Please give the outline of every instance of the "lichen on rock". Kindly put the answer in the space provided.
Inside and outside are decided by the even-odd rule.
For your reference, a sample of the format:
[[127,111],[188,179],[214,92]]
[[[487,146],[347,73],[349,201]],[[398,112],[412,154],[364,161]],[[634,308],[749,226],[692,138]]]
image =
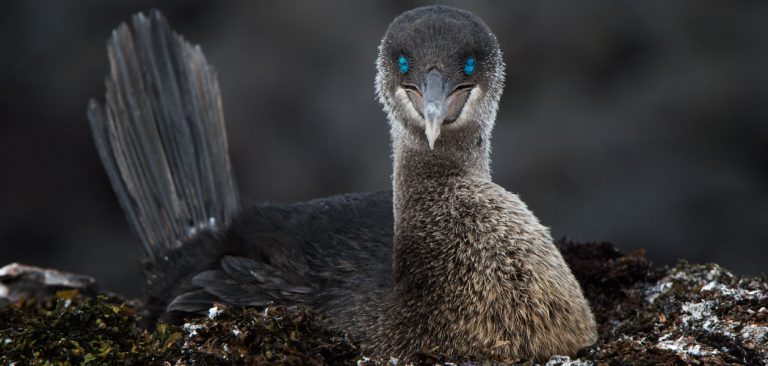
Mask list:
[[715,264],[691,264],[683,261],[674,267],[648,271],[649,276],[643,280],[623,287],[620,298],[610,298],[608,293],[592,294],[591,300],[603,301],[602,308],[595,309],[597,314],[602,313],[600,339],[597,344],[580,352],[580,356],[597,361],[641,362],[675,364],[732,364],[765,365],[768,361],[768,282],[764,277],[739,277]]

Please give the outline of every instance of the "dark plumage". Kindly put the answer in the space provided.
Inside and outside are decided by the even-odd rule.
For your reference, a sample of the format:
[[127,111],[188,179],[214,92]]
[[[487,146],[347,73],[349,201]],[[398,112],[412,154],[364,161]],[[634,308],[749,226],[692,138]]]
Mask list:
[[161,308],[156,310],[195,312],[207,310],[214,301],[246,306],[263,306],[270,302],[292,305],[302,303],[322,309],[336,298],[346,299],[354,294],[369,290],[391,287],[392,226],[391,203],[391,191],[373,193],[340,195],[296,204],[277,204],[253,206],[242,209],[227,229],[217,233],[206,232],[168,254],[163,260],[149,263],[148,272],[150,280],[147,289],[150,296]]
[[[214,126],[220,126],[222,113],[214,76],[200,52],[169,31],[157,13],[150,22],[139,15],[134,21],[136,44],[125,26],[116,32],[109,46],[113,65],[105,110],[93,102],[89,113],[101,156],[122,203],[147,248],[146,275],[150,307],[157,313],[199,312],[217,301],[246,306],[263,306],[268,303],[307,304],[325,312],[329,323],[359,340],[367,353],[401,357],[422,349],[454,354],[495,353],[510,357],[542,357],[572,352],[595,341],[595,322],[578,285],[544,227],[517,197],[490,181],[489,157],[491,132],[503,86],[503,61],[495,38],[483,21],[470,13],[439,5],[407,11],[392,22],[381,43],[377,63],[376,92],[389,117],[394,155],[393,192],[342,195],[296,204],[251,206],[237,209],[228,204],[235,195],[226,155],[199,146],[227,146],[222,126],[214,137],[206,133],[206,118],[151,118],[147,116],[184,116],[203,105]],[[192,154],[184,163],[175,162],[175,154],[155,155],[146,152],[165,151],[170,145]],[[164,100],[181,100],[177,103],[161,103],[165,85],[176,85]],[[132,142],[138,136],[151,136],[138,144]],[[133,108],[143,113],[115,113]],[[192,230],[178,231],[179,222]],[[191,72],[183,65],[195,62]],[[161,234],[145,235],[148,229]]]
[[[503,62],[495,37],[484,23],[471,13],[447,7],[433,6],[412,10],[395,19],[382,40],[377,67],[377,94],[389,116],[394,154],[394,265],[395,285],[390,314],[373,344],[375,349],[402,355],[417,349],[436,349],[449,353],[491,352],[507,356],[542,358],[555,354],[570,354],[596,340],[594,319],[579,285],[552,241],[549,232],[518,197],[491,182],[489,164],[490,136],[503,86]],[[398,72],[395,61],[398,54],[410,55],[412,72]],[[471,74],[464,71],[470,57],[475,68]]]
[[150,317],[206,310],[216,301],[248,306],[262,306],[267,303],[325,305],[328,298],[345,297],[352,291],[358,292],[391,285],[392,225],[391,192],[340,195],[296,204],[266,204],[238,208],[237,193],[230,170],[220,97],[215,75],[199,48],[191,45],[171,32],[160,12],[153,12],[149,18],[139,14],[134,17],[131,29],[123,24],[115,30],[108,44],[111,72],[107,79],[107,102],[104,107],[91,100],[88,112],[97,148],[111,182],[134,230],[143,243],[146,287]]

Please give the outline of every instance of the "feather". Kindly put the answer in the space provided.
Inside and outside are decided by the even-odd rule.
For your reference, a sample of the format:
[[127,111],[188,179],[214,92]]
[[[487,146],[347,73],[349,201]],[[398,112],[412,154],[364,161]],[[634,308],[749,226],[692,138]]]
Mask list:
[[170,250],[176,248],[205,230],[213,231],[226,225],[238,206],[238,194],[231,171],[220,93],[215,71],[208,64],[199,46],[193,46],[171,31],[164,17],[156,10],[147,17],[139,13],[133,17],[132,26],[121,24],[113,33],[107,45],[111,71],[106,80],[106,102],[103,106],[94,100],[89,102],[88,115],[97,149],[111,183],[133,230],[141,240],[146,258],[155,262]]

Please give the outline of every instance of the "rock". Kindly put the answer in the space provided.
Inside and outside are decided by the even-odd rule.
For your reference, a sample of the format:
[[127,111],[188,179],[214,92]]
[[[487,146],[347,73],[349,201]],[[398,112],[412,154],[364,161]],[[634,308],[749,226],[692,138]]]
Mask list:
[[600,329],[600,337],[597,344],[578,353],[581,358],[597,362],[687,364],[729,364],[764,365],[768,363],[768,282],[764,277],[739,277],[715,264],[690,264],[683,261],[674,267],[653,269],[640,251],[623,257],[608,244],[584,244],[562,243],[562,251],[574,270],[595,310]]
[[24,265],[17,263],[13,263],[0,268],[0,298],[8,302],[15,302],[22,298],[42,298],[55,295],[57,291],[76,290],[81,293],[95,295],[97,292],[96,282],[92,277],[60,271],[53,269],[47,269],[31,266]]
[[628,361],[642,359],[682,364],[698,363],[707,364],[730,364],[765,365],[768,361],[768,286],[764,278],[738,277],[715,264],[690,264],[683,262],[666,271],[664,276],[656,281],[627,289],[628,297],[637,306],[628,306],[612,313],[613,317],[607,320],[612,329],[602,335],[600,347],[593,347],[582,354],[597,359],[610,358]]

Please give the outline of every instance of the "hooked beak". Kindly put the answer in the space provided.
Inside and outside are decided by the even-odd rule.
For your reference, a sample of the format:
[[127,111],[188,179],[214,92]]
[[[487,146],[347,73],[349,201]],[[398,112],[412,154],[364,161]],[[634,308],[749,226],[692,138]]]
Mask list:
[[441,134],[441,126],[447,121],[452,121],[456,119],[460,113],[474,84],[459,84],[451,83],[444,80],[441,73],[435,69],[433,69],[427,73],[423,83],[419,87],[411,84],[404,85],[410,99],[414,106],[421,114],[424,120],[425,126],[425,133],[431,150],[434,149],[435,142]]
[[434,149],[434,144],[440,134],[440,128],[446,116],[446,107],[445,103],[447,96],[449,90],[441,75],[438,71],[433,69],[426,76],[424,91],[424,97],[423,116],[425,123],[425,133],[427,137],[430,149]]

